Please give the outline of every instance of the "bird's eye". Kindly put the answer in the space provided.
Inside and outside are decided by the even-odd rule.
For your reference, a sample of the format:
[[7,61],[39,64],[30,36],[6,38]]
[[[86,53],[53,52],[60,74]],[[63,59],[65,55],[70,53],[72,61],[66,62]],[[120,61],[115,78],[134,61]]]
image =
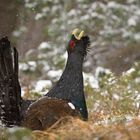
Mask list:
[[75,41],[71,40],[69,44],[71,49],[74,49],[75,43]]

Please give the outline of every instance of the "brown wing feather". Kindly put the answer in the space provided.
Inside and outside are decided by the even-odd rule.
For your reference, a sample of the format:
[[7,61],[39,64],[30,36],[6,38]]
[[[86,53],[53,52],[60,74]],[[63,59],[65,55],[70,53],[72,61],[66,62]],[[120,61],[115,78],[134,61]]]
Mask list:
[[76,110],[71,108],[68,104],[70,102],[63,100],[57,99],[53,99],[46,97],[44,97],[39,100],[33,103],[29,108],[22,123],[22,125],[31,129],[36,130],[43,130],[48,128],[54,124],[57,121],[63,117],[70,116],[80,116],[79,112]]

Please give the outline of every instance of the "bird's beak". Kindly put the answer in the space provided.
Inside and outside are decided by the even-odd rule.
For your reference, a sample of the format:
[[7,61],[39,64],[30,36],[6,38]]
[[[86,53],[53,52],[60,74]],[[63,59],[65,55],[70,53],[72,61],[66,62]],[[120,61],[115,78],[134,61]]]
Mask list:
[[74,35],[74,37],[78,40],[79,40],[84,36],[84,32],[83,29],[80,33],[80,30],[77,28],[72,31],[72,35]]

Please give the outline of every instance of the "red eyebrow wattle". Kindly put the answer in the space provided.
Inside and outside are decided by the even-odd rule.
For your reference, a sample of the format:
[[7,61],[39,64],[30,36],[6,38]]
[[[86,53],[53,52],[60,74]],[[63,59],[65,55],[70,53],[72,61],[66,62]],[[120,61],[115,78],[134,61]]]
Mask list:
[[70,43],[70,47],[73,49],[75,45],[75,41],[71,40]]

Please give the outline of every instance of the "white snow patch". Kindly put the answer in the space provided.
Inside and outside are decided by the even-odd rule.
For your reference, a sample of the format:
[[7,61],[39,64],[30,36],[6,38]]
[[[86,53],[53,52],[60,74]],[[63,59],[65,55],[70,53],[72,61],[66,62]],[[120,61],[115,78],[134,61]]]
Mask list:
[[37,13],[35,17],[35,20],[38,20],[42,18],[43,16],[43,14],[41,13]]
[[57,78],[61,76],[62,72],[62,70],[50,70],[47,75],[51,78]]
[[25,71],[29,69],[29,66],[25,63],[19,63],[19,69]]
[[136,26],[137,24],[136,20],[132,17],[128,19],[128,25],[131,26]]
[[40,80],[36,83],[35,87],[35,91],[41,92],[39,91],[41,91],[47,87],[48,88],[52,87],[52,82],[49,80]]
[[23,97],[25,95],[25,91],[24,88],[21,88],[21,96]]
[[113,94],[113,98],[117,100],[120,100],[120,96],[117,94]]
[[136,15],[140,16],[140,9],[137,9],[136,13],[135,11]]
[[47,71],[51,68],[50,67],[47,63],[45,66],[44,64],[43,71]]
[[80,18],[81,21],[87,20],[92,17],[88,16],[90,15],[85,15]]
[[102,15],[95,12],[92,12],[91,15],[92,18],[104,19],[104,15],[103,17]]
[[132,37],[132,32],[124,30],[122,36],[123,38]]
[[68,58],[68,54],[69,53],[65,52],[62,57],[66,60]]
[[127,69],[126,74],[130,74],[136,71],[134,70],[136,69],[132,68],[128,70]]
[[34,61],[28,61],[28,64],[31,66],[36,67],[36,62]]
[[140,104],[139,102],[138,102],[135,103],[136,108],[138,108],[139,110]]
[[34,61],[28,61],[28,64],[30,68],[30,70],[35,71],[35,70],[37,66],[36,62]]
[[140,77],[139,77],[135,79],[136,84],[137,83],[140,83]]
[[71,108],[71,109],[75,110],[75,106],[70,102],[68,102],[68,104]]
[[31,3],[25,3],[25,7],[30,8],[34,8],[37,4],[37,2],[33,2]]
[[85,81],[87,81],[92,88],[99,88],[98,81],[97,80],[92,74],[88,74],[83,72],[83,76]]
[[116,7],[117,3],[113,1],[112,1],[108,3],[107,6],[109,8],[116,8],[117,6]]
[[106,90],[100,93],[102,96],[107,96],[108,94],[108,92]]
[[96,9],[98,5],[96,4],[98,3],[92,3],[91,5],[91,9]]
[[125,117],[127,121],[127,122],[132,120],[133,118],[134,120],[134,117],[130,115],[126,115]]
[[[21,129],[19,130],[24,130],[26,128],[20,128],[16,126],[12,125],[15,127],[9,128],[8,129],[9,133],[13,134],[14,133],[18,130]],[[25,139],[23,138],[25,140],[27,139],[25,137]]]
[[135,35],[134,33],[134,38],[137,42],[138,41],[140,40],[140,33],[136,33]]
[[68,16],[74,16],[76,12],[76,11],[77,10],[73,9],[69,11],[71,12],[68,13]]
[[19,63],[19,69],[23,71],[32,70],[30,71],[35,71],[35,70],[37,66],[36,62],[34,61],[29,61],[26,63]]
[[47,42],[43,42],[39,45],[38,49],[41,50],[48,48],[49,50],[51,48],[50,44]]
[[134,0],[127,0],[128,3],[132,3],[136,1]]
[[46,14],[46,13],[50,11],[50,7],[44,7],[43,9],[42,7],[42,12]]
[[112,72],[108,69],[106,69],[102,67],[98,67],[96,68],[95,77],[98,78],[101,73],[110,74]]

